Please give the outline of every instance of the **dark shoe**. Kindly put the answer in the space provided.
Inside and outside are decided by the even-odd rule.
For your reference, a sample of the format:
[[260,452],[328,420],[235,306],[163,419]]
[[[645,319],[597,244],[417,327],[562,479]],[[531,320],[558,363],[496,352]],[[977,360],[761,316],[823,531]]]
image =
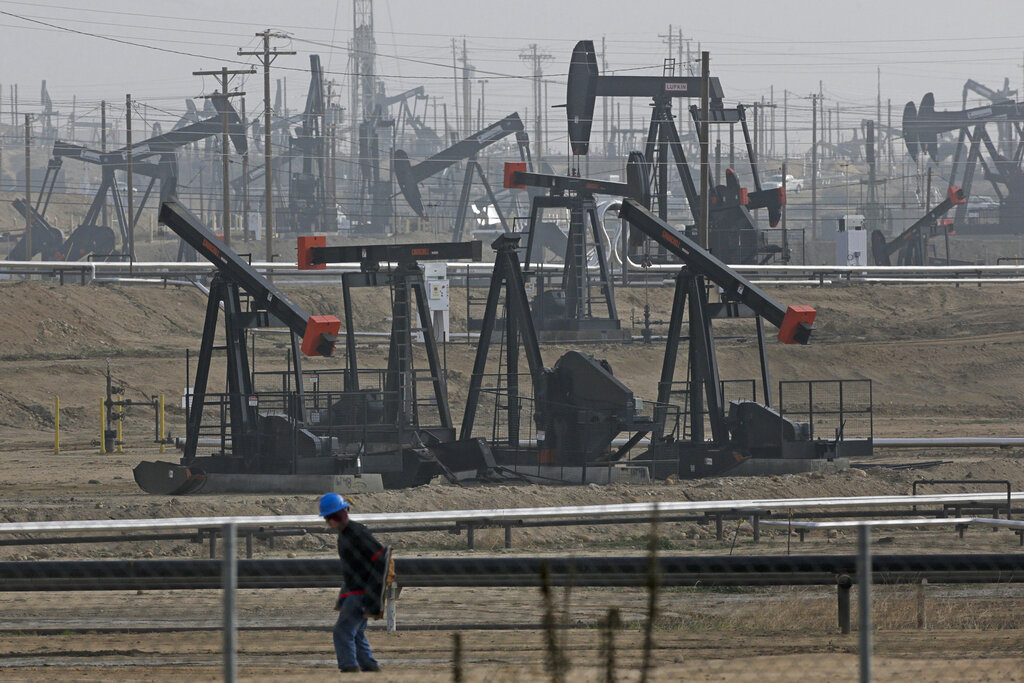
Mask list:
[[363,672],[380,672],[381,670],[379,664],[374,664],[362,669]]
[[340,668],[339,671],[343,673],[359,673],[361,670],[359,666],[350,666],[348,667]]

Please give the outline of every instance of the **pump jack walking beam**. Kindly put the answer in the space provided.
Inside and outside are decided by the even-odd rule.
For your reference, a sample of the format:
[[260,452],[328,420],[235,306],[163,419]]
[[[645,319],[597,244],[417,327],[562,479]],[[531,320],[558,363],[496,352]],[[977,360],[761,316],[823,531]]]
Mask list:
[[[871,232],[871,251],[875,265],[891,266],[890,257],[900,250],[900,265],[925,265],[925,257],[922,245],[922,230],[926,227],[932,225],[955,205],[966,203],[966,195],[960,187],[950,187],[947,198],[934,207],[895,238],[887,242],[883,233],[879,229]],[[904,256],[901,250],[909,248],[910,253]]]
[[193,248],[217,267],[220,272],[235,281],[252,297],[254,306],[266,310],[278,319],[302,340],[301,351],[307,355],[329,356],[333,354],[341,321],[334,316],[326,315],[321,316],[311,315],[288,298],[268,280],[228,247],[192,213],[174,200],[162,204],[159,216],[159,222],[166,225]]
[[655,216],[638,202],[628,198],[623,200],[620,216],[647,236],[681,259],[691,271],[710,280],[723,289],[726,297],[746,304],[757,315],[779,328],[778,339],[784,343],[808,344],[816,311],[808,306],[783,306],[749,280],[702,248],[698,244],[675,229],[665,221]]
[[490,185],[476,157],[486,147],[514,133],[516,137],[521,160],[532,167],[529,145],[529,139],[518,113],[515,112],[423,161],[413,166],[405,150],[394,151],[393,167],[400,189],[411,208],[421,217],[425,216],[419,185],[423,180],[438,174],[462,160],[468,160],[454,225],[454,241],[461,241],[471,187],[474,174],[478,175],[492,204],[497,212],[504,231],[510,232],[505,217]]

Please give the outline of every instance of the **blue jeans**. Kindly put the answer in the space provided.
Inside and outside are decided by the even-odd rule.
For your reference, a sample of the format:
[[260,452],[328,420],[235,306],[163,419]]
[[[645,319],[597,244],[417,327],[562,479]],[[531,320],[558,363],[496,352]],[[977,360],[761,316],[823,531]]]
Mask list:
[[336,623],[333,629],[333,639],[339,669],[358,666],[364,671],[378,665],[365,635],[367,621],[363,605],[363,595],[357,594],[347,596],[342,600],[340,612]]

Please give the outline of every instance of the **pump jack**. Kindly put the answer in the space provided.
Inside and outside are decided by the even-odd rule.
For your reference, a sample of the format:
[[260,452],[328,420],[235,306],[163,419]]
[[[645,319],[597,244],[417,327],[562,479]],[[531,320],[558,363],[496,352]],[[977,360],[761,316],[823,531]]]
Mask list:
[[[643,175],[644,160],[641,154],[633,152],[627,164],[627,183],[558,175],[526,172],[525,164],[507,163],[505,167],[505,188],[541,188],[549,190],[547,195],[535,195],[531,201],[527,245],[523,261],[523,270],[528,271],[535,258],[540,261],[540,245],[558,250],[558,241],[550,235],[562,236],[556,225],[542,221],[544,211],[552,209],[568,210],[569,215],[568,235],[561,242],[564,259],[561,288],[545,288],[543,276],[538,277],[539,285],[533,308],[535,325],[550,338],[587,338],[610,339],[619,334],[628,339],[628,331],[622,332],[615,304],[614,289],[603,238],[604,230],[597,213],[596,194],[630,197],[649,202]],[[588,222],[598,268],[596,288],[590,271],[588,253]],[[607,316],[594,309],[602,305]]]
[[[1020,141],[1010,157],[1001,154],[986,131],[987,123],[1013,124],[1019,133],[1024,132],[1024,105],[1007,99],[1001,99],[989,105],[958,111],[936,111],[933,92],[923,96],[919,107],[911,101],[906,104],[903,117],[903,128],[906,147],[915,162],[923,150],[934,160],[938,158],[938,135],[952,131],[958,131],[958,141],[955,149],[950,176],[950,188],[962,188],[965,195],[971,195],[975,167],[980,163],[985,174],[1000,202],[998,224],[974,224],[968,222],[968,207],[966,202],[957,204],[952,226],[960,234],[973,233],[1020,233],[1024,207],[1024,170],[1021,165],[1024,154],[1024,141]],[[985,161],[982,150],[987,151],[990,161]]]
[[424,180],[438,174],[462,160],[467,160],[462,188],[454,224],[454,242],[462,240],[474,174],[478,177],[497,213],[504,232],[510,231],[507,221],[477,158],[478,154],[488,146],[514,133],[522,161],[532,170],[532,162],[529,146],[529,139],[518,113],[515,112],[413,166],[407,153],[402,150],[395,150],[393,157],[393,170],[400,188],[410,207],[421,217],[425,216],[419,185]]
[[[620,214],[628,223],[684,262],[678,273],[654,420],[655,428],[648,452],[631,462],[649,464],[655,477],[674,475],[687,478],[719,474],[750,458],[783,459],[831,458],[843,455],[870,453],[870,442],[848,440],[822,441],[812,439],[807,424],[792,421],[772,408],[764,335],[764,320],[779,328],[778,340],[787,344],[808,344],[816,312],[809,306],[783,306],[740,274],[634,200],[624,198]],[[719,287],[725,300],[745,304],[756,316],[765,405],[751,401],[733,401],[725,406],[720,382],[707,289],[710,283]],[[666,435],[661,428],[666,425],[685,308],[689,316],[689,440]],[[704,428],[705,411],[711,424],[711,440],[705,440]]]
[[[277,476],[305,474],[341,474],[352,468],[332,454],[332,440],[305,430],[305,403],[302,396],[301,353],[310,356],[332,356],[341,322],[335,317],[309,315],[230,249],[194,215],[174,200],[162,204],[159,218],[193,248],[217,266],[218,272],[211,284],[203,336],[188,416],[184,454],[179,464],[161,461],[141,463],[133,470],[137,484],[148,493],[181,494],[199,490],[210,475]],[[261,412],[248,359],[245,330],[282,324],[289,329],[298,400],[288,402],[281,413]],[[227,395],[221,403],[230,419],[230,441],[221,443],[230,451],[212,456],[197,456],[220,309],[224,309],[227,363]],[[242,308],[242,292],[252,298],[248,312]]]
[[[700,97],[702,80],[698,77],[601,76],[599,72],[593,41],[583,40],[575,45],[569,69],[566,107],[570,144],[574,155],[587,155],[596,97],[650,97],[653,103],[650,126],[643,157],[649,165],[646,174],[652,185],[651,194],[657,203],[657,213],[665,221],[668,217],[668,173],[670,152],[682,184],[692,216],[699,216],[699,190],[687,161],[671,107],[673,98]],[[742,105],[735,108],[724,108],[724,96],[719,78],[709,78],[710,111],[708,123],[712,125],[741,125],[755,187],[754,193],[742,188],[734,171],[727,169],[724,185],[716,186],[713,177],[707,190],[712,193],[711,199],[709,245],[713,253],[729,263],[754,263],[781,251],[770,248],[757,228],[749,210],[767,208],[771,227],[778,225],[785,198],[782,188],[762,190],[754,151]],[[699,109],[691,106],[691,118],[699,125]]]
[[[274,490],[307,486],[299,477],[287,487],[290,475],[310,475],[378,477],[382,485],[389,488],[423,484],[439,474],[451,477],[459,470],[486,471],[491,463],[486,445],[478,440],[455,443],[445,384],[429,315],[424,316],[426,295],[417,259],[479,258],[480,243],[427,245],[417,244],[329,247],[317,243],[324,238],[303,238],[298,256],[304,268],[339,260],[362,260],[361,272],[345,274],[346,348],[348,367],[341,371],[344,387],[323,389],[338,371],[303,372],[300,352],[309,356],[332,356],[342,323],[334,316],[310,316],[210,232],[196,217],[173,201],[162,205],[161,220],[219,269],[212,284],[181,463],[143,462],[134,471],[139,486],[150,493],[189,493],[202,489],[220,491],[257,491],[268,485]],[[350,287],[388,285],[394,287],[395,301],[388,368],[384,371],[360,371],[356,361]],[[280,376],[281,389],[267,391],[257,384],[246,343],[246,330],[284,325],[291,334],[289,371]],[[420,314],[434,399],[418,400],[412,354],[413,316]],[[219,310],[224,309],[228,392],[220,396],[207,392]],[[200,435],[212,433],[202,425],[204,408],[220,405],[229,424],[221,425],[219,437],[202,445],[218,445],[221,451],[199,457]],[[424,427],[426,407],[437,408],[440,425]],[[379,271],[381,261],[396,260],[400,266],[391,274]],[[250,298],[249,311],[242,308],[242,293]],[[377,387],[362,378],[377,374]]]
[[[126,149],[105,152],[58,140],[54,144],[39,195],[33,208],[33,254],[25,254],[24,239],[13,248],[7,260],[28,259],[39,252],[44,260],[80,260],[91,254],[109,259],[116,244],[115,235],[111,228],[100,223],[103,206],[112,198],[122,245],[127,245],[129,219],[137,222],[158,181],[161,201],[169,201],[175,194],[178,174],[176,152],[181,147],[221,133],[223,125],[222,114],[228,112],[230,138],[237,151],[243,154],[246,149],[246,138],[241,122],[231,105],[221,98],[213,98],[218,115],[139,142],[132,145],[132,173],[150,179],[141,199],[137,202],[135,215],[129,218],[115,174],[127,171],[128,153]],[[102,177],[100,185],[80,226],[65,240],[59,230],[51,226],[44,218],[60,171],[66,158],[100,166]],[[28,209],[23,199],[14,201],[14,206],[23,216]]]
[[[607,452],[615,436],[623,431],[638,432],[642,438],[652,427],[651,418],[642,415],[632,391],[614,377],[609,364],[577,351],[566,352],[551,369],[544,366],[518,255],[519,234],[500,235],[492,245],[496,255],[460,433],[460,442],[471,440],[484,389],[483,382],[493,333],[498,329],[499,303],[505,297],[504,337],[506,396],[497,398],[495,412],[505,411],[507,430],[491,444],[499,467],[511,468],[519,474],[555,478],[570,476],[578,483],[590,480],[587,470],[605,470],[610,466],[598,462]],[[537,440],[536,449],[524,449],[520,441],[522,412],[526,400],[520,393],[519,359],[520,349],[525,354],[533,387],[533,411]],[[581,468],[578,476],[568,474],[566,467]]]
[[966,197],[962,189],[957,187],[950,187],[946,198],[905,230],[898,236],[887,242],[883,233],[876,229],[871,232],[871,252],[875,265],[891,266],[891,255],[898,253],[897,266],[915,266],[926,265],[926,259],[928,234],[924,232],[926,228],[936,229],[938,220],[948,212],[952,207],[966,202]]
[[[494,468],[489,448],[480,440],[457,441],[448,400],[447,385],[428,303],[428,294],[419,261],[481,260],[481,242],[399,244],[360,246],[326,246],[325,236],[299,237],[298,256],[300,269],[324,269],[328,263],[360,262],[360,272],[342,273],[347,367],[344,374],[344,389],[334,404],[339,412],[357,413],[359,417],[330,431],[343,444],[354,444],[362,453],[364,471],[380,472],[386,489],[426,483],[438,469],[451,479],[454,472],[471,471],[476,475]],[[390,287],[393,293],[392,322],[386,371],[361,370],[357,357],[352,289],[368,287]],[[417,388],[422,379],[413,364],[413,336],[419,332],[428,364],[426,380],[429,384],[431,397],[424,401]],[[427,414],[436,411],[437,424],[427,425]],[[377,386],[364,386],[364,378],[376,376]],[[380,269],[385,261],[397,264],[389,273]]]

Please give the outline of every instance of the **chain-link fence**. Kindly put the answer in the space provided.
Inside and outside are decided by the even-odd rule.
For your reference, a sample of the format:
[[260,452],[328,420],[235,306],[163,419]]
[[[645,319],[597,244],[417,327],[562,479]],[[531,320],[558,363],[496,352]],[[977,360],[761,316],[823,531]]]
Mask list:
[[[1004,492],[848,499],[838,508],[835,499],[797,500],[638,504],[555,510],[542,508],[362,515],[375,537],[396,550],[397,581],[387,589],[387,609],[369,625],[369,641],[388,680],[869,680],[901,680],[910,674],[926,680],[1014,680],[1020,664],[1013,644],[1024,626],[1024,556],[1015,551],[1024,523],[989,517],[944,517],[948,503],[1005,511]],[[71,679],[280,679],[323,677],[338,667],[330,633],[338,614],[331,611],[344,570],[334,548],[336,534],[309,516],[294,518],[161,520],[72,522],[20,527],[34,530],[11,534],[12,525],[1,526],[0,601],[4,677],[13,680],[50,679],[57,671]],[[93,540],[110,555],[47,559],[45,549],[61,537],[84,548]],[[181,556],[180,535],[189,522],[210,543],[212,559]],[[474,529],[473,550],[443,539]],[[11,556],[11,548],[32,549],[33,557]],[[843,519],[844,512],[878,519]]]

